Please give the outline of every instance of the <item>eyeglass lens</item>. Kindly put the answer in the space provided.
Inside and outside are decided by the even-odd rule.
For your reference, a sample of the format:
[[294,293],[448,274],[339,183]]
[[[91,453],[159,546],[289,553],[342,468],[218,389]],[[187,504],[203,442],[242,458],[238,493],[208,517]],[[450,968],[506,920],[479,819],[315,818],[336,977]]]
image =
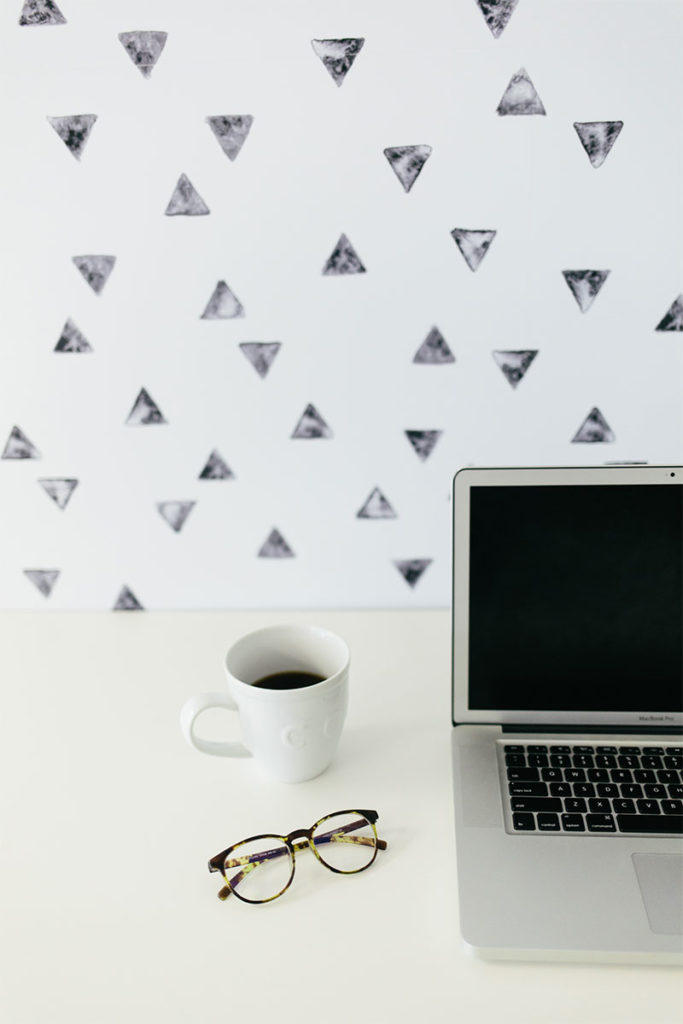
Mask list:
[[233,892],[245,900],[251,902],[263,902],[274,898],[282,893],[288,886],[294,872],[294,862],[289,847],[276,836],[266,836],[239,844],[230,851],[224,865],[225,876]]
[[371,863],[376,854],[376,834],[373,826],[363,815],[353,812],[349,813],[331,815],[317,824],[313,832],[312,841],[321,860],[329,867],[338,872],[349,873],[360,871]]

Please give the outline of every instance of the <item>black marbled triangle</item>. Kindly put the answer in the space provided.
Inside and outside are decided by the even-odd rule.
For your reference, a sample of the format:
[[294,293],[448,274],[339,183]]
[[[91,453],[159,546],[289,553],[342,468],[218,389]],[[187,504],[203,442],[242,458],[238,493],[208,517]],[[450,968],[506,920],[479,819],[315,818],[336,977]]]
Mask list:
[[609,270],[567,270],[561,271],[568,286],[572,293],[582,313],[587,312],[602,287],[610,272]]
[[59,338],[54,348],[54,352],[67,353],[87,353],[92,351],[92,347],[84,336],[76,326],[71,319],[67,319]]
[[623,121],[575,122],[573,125],[592,166],[597,169],[604,163],[623,127]]
[[211,212],[206,204],[194,187],[187,176],[183,173],[179,178],[173,193],[165,211],[165,216],[198,216],[207,215]]
[[395,560],[393,563],[410,587],[413,588],[419,580],[428,566],[432,563],[433,559],[427,558],[425,559]]
[[143,606],[129,587],[124,585],[120,591],[112,610],[117,611],[140,611],[145,610]]
[[66,19],[57,5],[53,0],[25,0],[21,13],[19,21],[19,26],[42,25],[55,25],[66,24]]
[[428,458],[437,442],[443,432],[442,430],[406,430],[405,433],[407,438],[420,460],[424,461]]
[[221,280],[217,284],[200,318],[205,320],[242,318],[245,314],[243,306],[226,282]]
[[683,294],[680,294],[674,301],[669,309],[662,319],[654,329],[658,331],[683,331]]
[[273,528],[261,547],[258,552],[258,557],[265,558],[284,558],[295,557],[295,553],[277,528]]
[[167,33],[163,31],[142,31],[119,32],[118,38],[133,63],[145,78],[149,78],[164,48],[167,38]]
[[572,443],[610,443],[615,441],[615,435],[598,408],[594,407],[589,413],[577,432],[572,439]]
[[494,360],[512,387],[515,389],[526,373],[537,354],[539,350],[497,350],[492,353]]
[[13,426],[2,454],[1,458],[9,460],[16,459],[37,459],[41,458],[41,454],[19,427]]
[[311,39],[312,48],[323,64],[337,86],[341,86],[347,74],[364,44],[364,38],[340,38],[336,39]]
[[455,228],[450,232],[470,270],[476,271],[487,253],[497,233],[497,230]]
[[43,478],[38,480],[38,482],[49,496],[54,501],[58,508],[63,510],[68,503],[79,481],[73,478]]
[[231,161],[235,160],[242,148],[251,128],[253,121],[253,115],[219,115],[206,117],[206,120],[224,152]]
[[167,422],[164,418],[159,408],[144,387],[142,388],[137,397],[129,415],[126,420],[126,424],[136,426],[144,425],[163,424]]
[[383,152],[405,192],[409,192],[423,168],[432,151],[432,146],[422,144],[406,146],[385,148]]
[[260,377],[264,378],[267,374],[281,346],[281,342],[243,342],[238,345],[242,352],[254,368]]
[[445,364],[455,362],[455,358],[450,348],[446,342],[443,336],[437,327],[433,327],[429,332],[425,339],[415,354],[412,362],[420,364]]
[[373,489],[363,505],[357,513],[357,518],[368,519],[380,519],[397,518],[397,514],[385,496],[377,486]]
[[309,403],[306,407],[291,436],[293,438],[301,438],[305,439],[320,438],[330,438],[334,435],[328,425],[313,404]]
[[26,569],[23,573],[37,589],[42,593],[45,598],[49,597],[60,574],[60,570],[52,569]]
[[53,117],[48,115],[47,120],[75,158],[79,161],[89,137],[98,115],[90,114]]
[[175,532],[179,532],[182,528],[194,506],[196,501],[166,501],[155,504],[161,516],[162,516]]
[[477,0],[477,3],[493,36],[497,39],[507,26],[511,16],[517,4],[518,0]]
[[208,480],[221,480],[234,479],[234,474],[222,457],[218,451],[214,449],[210,454],[206,464],[199,475],[199,479]]
[[72,257],[72,261],[76,266],[84,279],[94,292],[99,295],[102,291],[116,263],[116,257],[112,255],[82,255]]
[[366,269],[362,263],[346,235],[342,233],[333,251],[323,267],[322,274],[332,276],[365,273]]
[[503,95],[497,108],[497,112],[500,116],[521,115],[545,115],[546,111],[538,94],[525,69],[521,68],[518,72],[513,75]]

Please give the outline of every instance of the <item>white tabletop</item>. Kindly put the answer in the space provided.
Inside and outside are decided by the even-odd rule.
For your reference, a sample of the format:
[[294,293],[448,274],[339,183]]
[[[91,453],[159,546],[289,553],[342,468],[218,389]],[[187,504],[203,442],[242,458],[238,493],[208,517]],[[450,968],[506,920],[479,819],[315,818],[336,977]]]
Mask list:
[[[683,1014],[682,976],[676,969],[595,965],[487,963],[471,957],[459,938],[450,765],[449,618],[446,611],[296,613],[6,613],[0,617],[0,665],[3,701],[0,722],[0,1021],[4,1024],[205,1024],[318,1020],[326,1024],[392,1022],[492,1022],[680,1024]],[[352,650],[350,709],[337,757],[327,773],[297,786],[273,783],[250,761],[204,756],[185,744],[178,727],[179,708],[192,693],[224,688],[222,661],[227,645],[248,630],[279,621],[310,621],[342,633]],[[253,833],[304,828],[327,812],[352,806],[378,809],[378,832],[389,844],[366,873],[347,879],[322,870],[313,857],[299,856],[293,887],[276,902],[259,907],[215,898],[220,885],[207,869],[208,856]],[[219,711],[206,713],[201,729],[236,733],[235,716]]]

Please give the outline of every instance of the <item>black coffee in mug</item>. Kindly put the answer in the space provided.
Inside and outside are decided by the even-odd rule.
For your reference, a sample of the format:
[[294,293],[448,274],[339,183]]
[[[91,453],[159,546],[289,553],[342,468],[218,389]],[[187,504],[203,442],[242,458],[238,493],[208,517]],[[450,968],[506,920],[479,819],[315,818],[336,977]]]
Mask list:
[[251,685],[261,688],[276,690],[289,690],[307,687],[323,681],[327,677],[306,671],[290,670],[273,673],[254,681]]

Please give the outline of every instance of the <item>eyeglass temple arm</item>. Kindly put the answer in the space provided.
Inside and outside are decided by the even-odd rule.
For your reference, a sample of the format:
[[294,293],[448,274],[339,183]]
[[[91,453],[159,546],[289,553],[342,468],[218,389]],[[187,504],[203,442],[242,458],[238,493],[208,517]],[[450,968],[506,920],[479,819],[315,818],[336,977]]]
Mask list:
[[316,837],[314,841],[316,845],[324,843],[333,842],[353,843],[361,845],[376,845],[378,849],[384,850],[388,847],[386,841],[372,837],[364,836],[353,836],[345,834],[359,828],[363,827],[364,822],[352,822],[342,826],[335,828],[329,832],[320,834]]

